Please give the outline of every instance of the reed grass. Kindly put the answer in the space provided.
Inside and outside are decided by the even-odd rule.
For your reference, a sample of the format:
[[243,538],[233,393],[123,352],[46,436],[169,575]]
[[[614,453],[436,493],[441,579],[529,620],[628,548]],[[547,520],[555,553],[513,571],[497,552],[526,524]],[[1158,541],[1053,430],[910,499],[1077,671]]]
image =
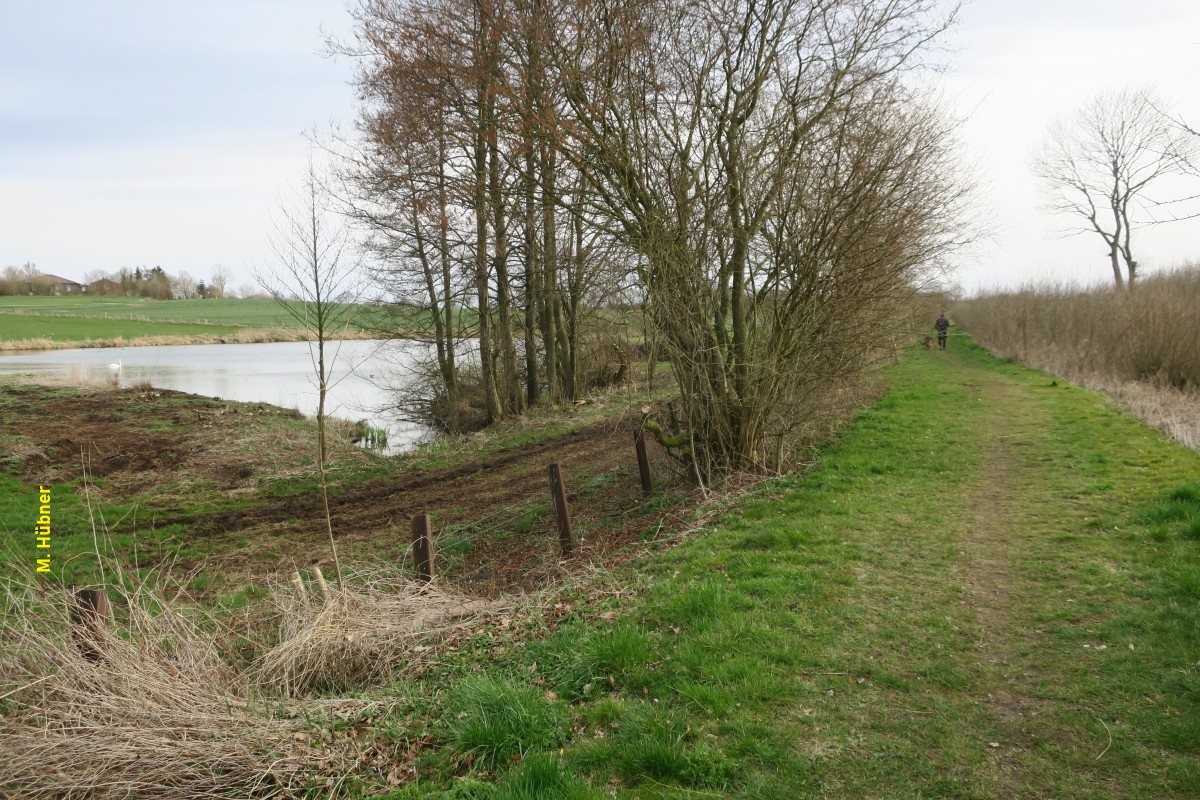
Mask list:
[[[121,614],[117,626],[93,626],[85,648],[69,633],[73,626],[64,588],[51,582],[30,579],[10,581],[3,590],[4,613],[0,633],[0,789],[24,798],[243,798],[301,794],[317,769],[336,776],[354,767],[351,758],[331,748],[315,761],[306,743],[304,719],[275,706],[270,711],[252,702],[251,684],[222,661],[211,633],[206,633],[196,616],[145,584],[128,590],[110,588]],[[91,661],[84,651],[102,654]]]
[[1099,374],[1122,380],[1135,380],[1184,389],[1200,387],[1200,265],[1194,265],[1143,279],[1133,291],[1117,291],[1109,287],[1082,290],[1066,284],[1030,285],[1018,291],[992,294],[957,304],[955,311],[956,320],[981,344],[1001,357],[1026,362],[1042,368],[1052,366],[1078,373]]

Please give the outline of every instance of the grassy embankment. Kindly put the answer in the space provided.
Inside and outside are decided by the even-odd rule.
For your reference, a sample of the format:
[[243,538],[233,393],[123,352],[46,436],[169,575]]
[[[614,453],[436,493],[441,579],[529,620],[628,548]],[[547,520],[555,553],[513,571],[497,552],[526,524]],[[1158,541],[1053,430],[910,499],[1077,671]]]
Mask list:
[[[76,347],[131,346],[145,344],[181,344],[296,340],[302,338],[300,325],[277,302],[267,299],[153,300],[137,297],[0,297],[0,350]],[[353,320],[347,335],[359,335],[363,328]],[[359,315],[358,323],[366,321]]]
[[[515,768],[505,787],[476,797],[602,797],[605,787],[622,797],[1055,798],[1185,798],[1200,795],[1200,488],[1197,456],[1111,408],[1104,398],[1054,382],[1044,374],[1000,363],[972,345],[916,354],[893,372],[894,387],[808,475],[776,481],[737,507],[726,521],[624,576],[626,594],[556,635],[487,667],[481,678],[471,657],[457,662],[466,682],[448,692],[444,716],[431,728],[447,747],[427,768],[473,759],[476,768],[505,770],[522,746],[539,754]],[[620,612],[616,623],[597,619],[605,609]],[[528,686],[533,664],[546,685]]]
[[[579,600],[547,630],[530,621],[492,626],[422,659],[421,669],[355,696],[392,702],[353,718],[312,716],[310,737],[333,751],[342,740],[414,760],[419,781],[386,796],[503,799],[552,797],[1099,798],[1195,798],[1200,789],[1200,458],[1113,409],[1105,399],[1007,363],[957,339],[949,352],[914,351],[891,373],[892,389],[804,474],[774,481],[729,506],[722,522],[607,579],[598,601]],[[364,773],[341,786],[350,792],[378,796],[385,783]]]

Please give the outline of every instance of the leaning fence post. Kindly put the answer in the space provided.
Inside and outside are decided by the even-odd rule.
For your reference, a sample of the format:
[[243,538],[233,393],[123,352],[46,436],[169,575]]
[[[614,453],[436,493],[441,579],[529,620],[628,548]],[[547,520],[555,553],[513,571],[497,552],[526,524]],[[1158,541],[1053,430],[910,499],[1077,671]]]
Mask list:
[[412,517],[412,542],[413,556],[419,580],[425,583],[432,582],[434,575],[434,552],[431,531],[431,521],[428,514],[422,514]]
[[298,570],[294,570],[290,573],[289,580],[297,600],[303,605],[308,603],[307,591]]
[[555,510],[561,551],[562,555],[568,556],[574,551],[574,544],[565,489],[562,479],[560,465],[556,463],[551,463],[548,468],[552,499]]
[[106,593],[103,588],[83,588],[73,590],[70,617],[72,625],[72,635],[76,642],[78,648],[85,659],[98,663],[103,660],[102,644],[103,632],[111,617],[111,610]]
[[331,599],[330,591],[319,565],[313,565],[310,570],[312,576],[322,597],[323,602],[327,605],[330,603]]
[[634,431],[635,444],[640,476],[642,491],[648,495],[652,492],[652,482],[643,428],[639,426]]

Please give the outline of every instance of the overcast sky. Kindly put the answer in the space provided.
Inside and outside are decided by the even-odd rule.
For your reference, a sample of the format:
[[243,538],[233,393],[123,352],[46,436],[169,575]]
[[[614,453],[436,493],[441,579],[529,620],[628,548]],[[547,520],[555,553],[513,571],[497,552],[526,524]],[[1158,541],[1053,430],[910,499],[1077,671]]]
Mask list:
[[[78,279],[91,270],[153,264],[205,279],[217,263],[234,270],[236,284],[249,281],[249,265],[264,251],[271,210],[303,167],[305,148],[302,132],[352,124],[355,109],[350,64],[322,56],[325,34],[349,35],[345,0],[0,0],[0,266],[35,261],[43,271]],[[1105,280],[1111,278],[1102,242],[1095,236],[1061,237],[1070,220],[1048,215],[1027,166],[1050,121],[1105,89],[1152,85],[1192,122],[1200,122],[1200,1],[1186,0],[979,0],[964,7],[958,26],[948,38],[950,71],[942,80],[947,101],[965,120],[961,133],[964,157],[980,176],[980,209],[996,233],[960,259],[953,279],[967,290],[1012,286],[1035,279]],[[1199,220],[1146,230],[1134,241],[1148,270],[1200,258]]]

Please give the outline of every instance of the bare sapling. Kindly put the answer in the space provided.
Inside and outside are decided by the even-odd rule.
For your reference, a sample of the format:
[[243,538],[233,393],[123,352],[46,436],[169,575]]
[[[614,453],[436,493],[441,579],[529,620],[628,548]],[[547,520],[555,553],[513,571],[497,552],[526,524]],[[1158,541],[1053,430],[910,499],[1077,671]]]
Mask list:
[[329,389],[333,386],[332,373],[341,349],[329,344],[348,328],[362,291],[359,255],[351,249],[348,229],[330,213],[327,202],[328,192],[320,171],[310,160],[302,182],[291,202],[282,202],[276,215],[271,243],[272,262],[269,269],[256,269],[255,276],[260,284],[303,329],[309,344],[318,393],[317,424],[318,453],[317,464],[327,530],[338,587],[342,589],[342,572],[336,546],[328,497],[326,401]]

